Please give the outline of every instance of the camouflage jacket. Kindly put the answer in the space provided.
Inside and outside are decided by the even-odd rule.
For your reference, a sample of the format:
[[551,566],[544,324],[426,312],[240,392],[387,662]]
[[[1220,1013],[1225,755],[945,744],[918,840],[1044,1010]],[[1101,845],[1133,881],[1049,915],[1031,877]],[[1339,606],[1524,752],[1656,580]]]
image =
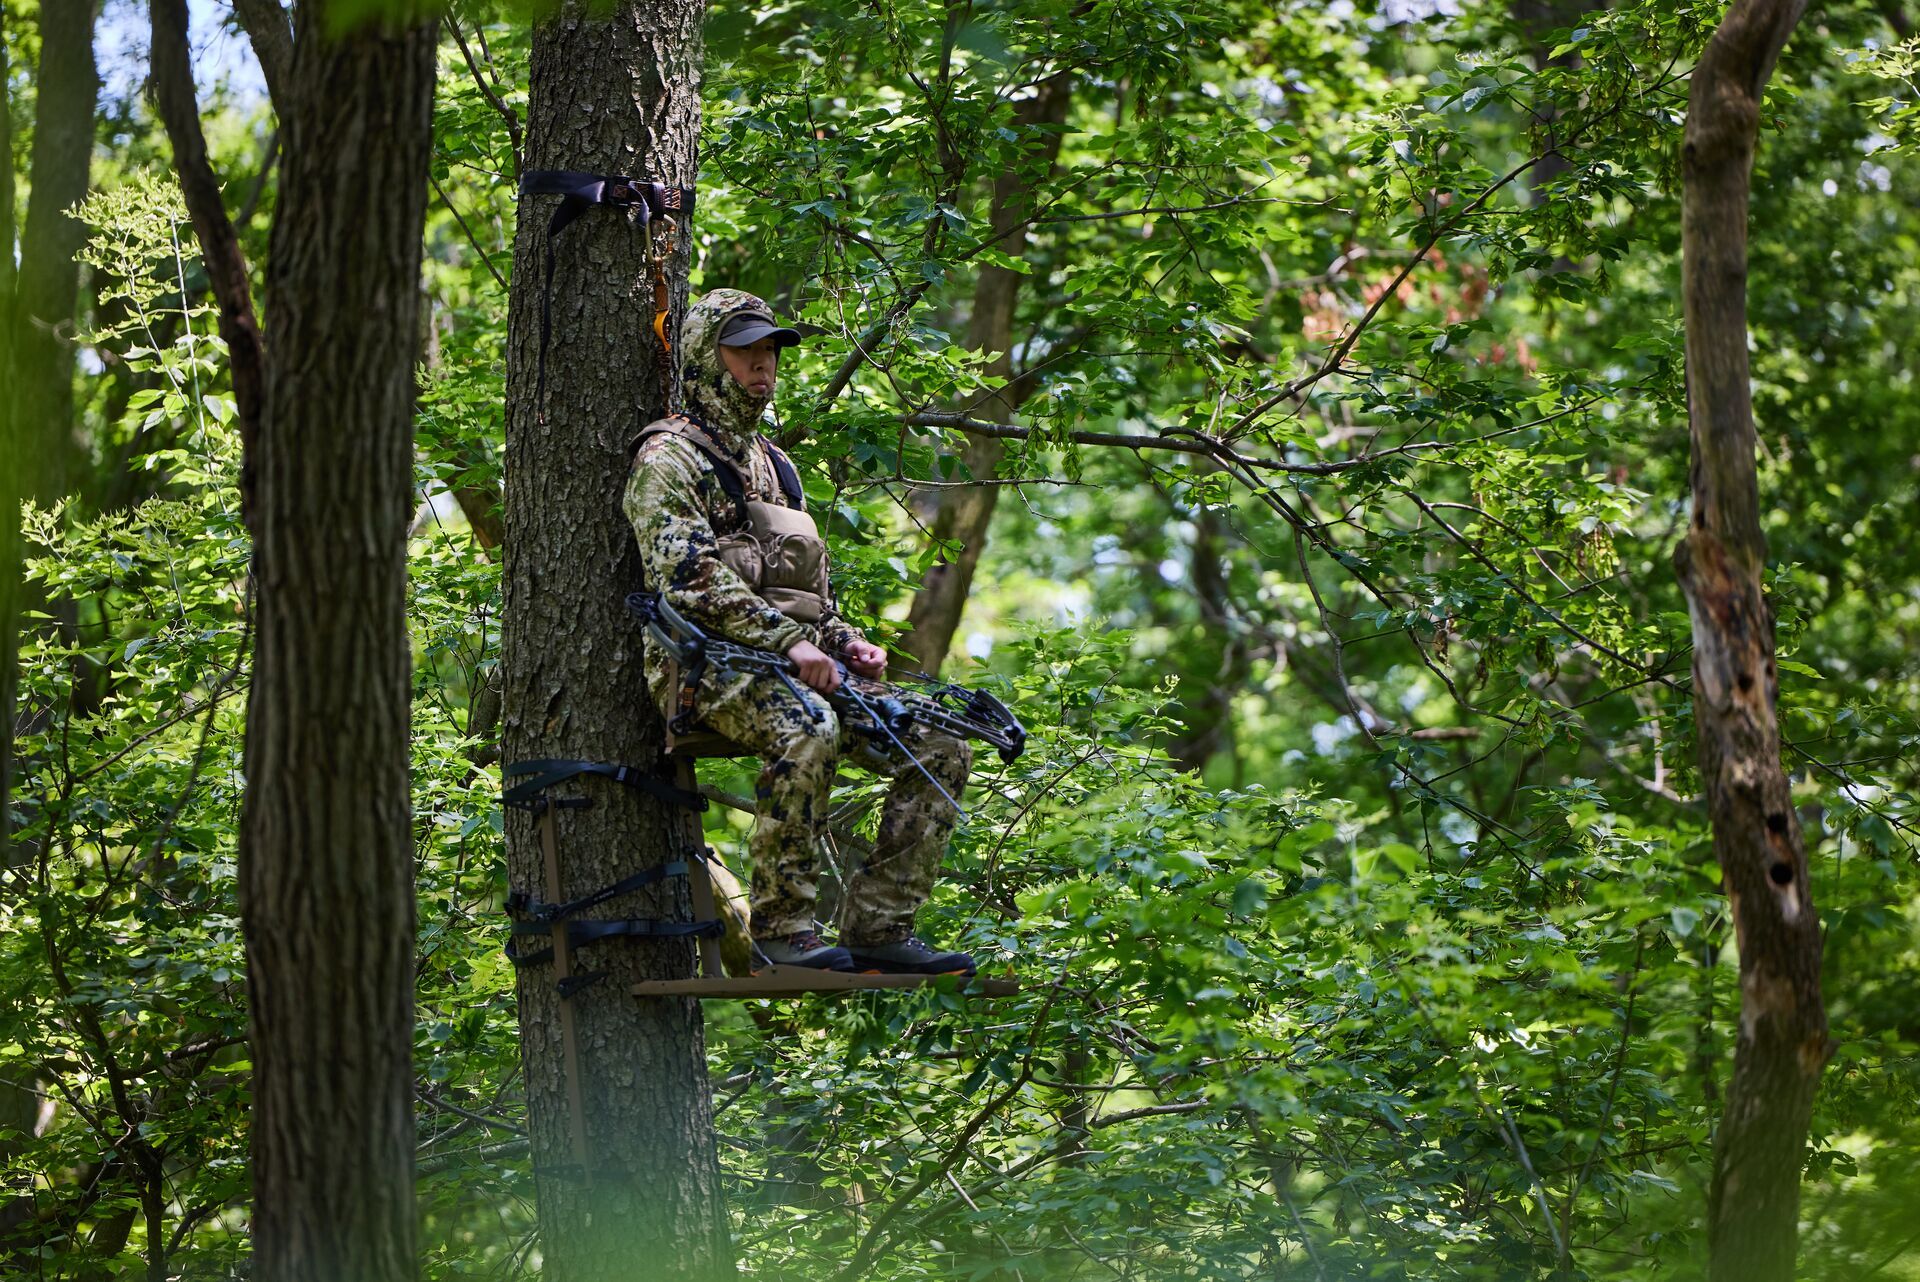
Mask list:
[[[746,525],[745,509],[728,498],[710,464],[695,445],[676,435],[656,435],[642,442],[623,499],[623,509],[634,530],[648,590],[659,591],[687,618],[731,640],[784,654],[803,638],[831,653],[862,637],[832,608],[813,626],[789,618],[760,596],[717,553],[718,537]],[[779,493],[772,467],[761,447],[741,450],[748,492]],[[646,676],[656,703],[664,708],[668,699],[666,661],[658,646],[646,646]]]

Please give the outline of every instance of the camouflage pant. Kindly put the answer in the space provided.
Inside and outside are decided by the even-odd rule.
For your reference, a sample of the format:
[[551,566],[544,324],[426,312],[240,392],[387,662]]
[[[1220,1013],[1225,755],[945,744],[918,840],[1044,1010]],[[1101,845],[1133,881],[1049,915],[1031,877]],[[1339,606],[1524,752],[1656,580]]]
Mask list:
[[[843,732],[836,714],[814,690],[804,690],[807,709],[775,679],[749,674],[707,676],[697,692],[699,722],[754,753],[762,763],[756,786],[756,821],[750,842],[752,934],[763,939],[814,927],[818,867],[817,838],[828,814],[832,781],[839,763],[848,759],[891,777],[873,853],[849,878],[845,890],[843,943],[869,945],[900,940],[911,934],[914,915],[929,896],[957,816],[926,776],[895,752],[884,757],[866,748],[863,736]],[[973,755],[966,741],[916,725],[901,738],[945,789],[958,801],[968,776]]]

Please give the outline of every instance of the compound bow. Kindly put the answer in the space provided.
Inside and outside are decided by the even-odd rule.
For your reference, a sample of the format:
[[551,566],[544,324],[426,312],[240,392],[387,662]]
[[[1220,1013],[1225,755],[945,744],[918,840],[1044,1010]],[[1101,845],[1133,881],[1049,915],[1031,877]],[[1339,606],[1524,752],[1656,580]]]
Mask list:
[[[939,788],[939,784],[899,737],[915,724],[957,737],[980,739],[995,747],[1003,763],[1017,759],[1025,749],[1026,729],[1004,704],[987,692],[944,682],[923,673],[908,671],[899,674],[913,684],[911,689],[851,673],[837,662],[840,681],[834,692],[823,696],[848,729],[896,748]],[[818,714],[794,680],[798,666],[787,656],[713,636],[682,615],[658,592],[636,592],[627,597],[627,607],[643,621],[650,636],[681,668],[680,700],[668,725],[676,735],[690,732],[695,723],[694,693],[702,674],[710,667],[724,673],[753,672],[779,679],[817,720]]]

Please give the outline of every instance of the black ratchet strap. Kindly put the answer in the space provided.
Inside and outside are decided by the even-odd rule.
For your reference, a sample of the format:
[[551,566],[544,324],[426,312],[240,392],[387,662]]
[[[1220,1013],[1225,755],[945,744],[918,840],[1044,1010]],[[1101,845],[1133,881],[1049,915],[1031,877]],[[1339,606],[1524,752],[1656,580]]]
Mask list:
[[[516,952],[513,941],[520,936],[541,935],[564,940],[569,950],[615,937],[672,938],[716,938],[724,928],[719,920],[680,922],[644,918],[572,920],[577,914],[670,877],[688,877],[691,871],[688,861],[674,860],[646,869],[569,901],[549,901],[527,891],[510,892],[505,910],[522,918],[511,923],[506,953],[516,967],[552,963],[557,959],[554,946],[527,953]],[[671,803],[698,811],[707,808],[705,799],[654,774],[625,766],[566,759],[539,759],[512,763],[504,767],[506,777],[532,776],[505,791],[503,804],[539,813],[548,850],[548,893],[557,895],[558,874],[554,851],[554,810],[589,806],[589,798],[543,796],[553,786],[583,776],[598,776],[647,792]],[[604,971],[560,975],[557,982],[561,997],[569,997],[604,977]]]
[[516,784],[504,792],[503,803],[509,807],[536,811],[542,803],[539,794],[551,786],[582,775],[595,775],[609,778],[625,786],[643,791],[671,804],[698,811],[709,808],[706,799],[697,793],[679,787],[658,773],[623,765],[563,759],[541,759],[514,763],[506,767],[504,773],[509,776],[532,774],[535,778]]
[[[569,947],[575,949],[610,938],[625,937],[670,939],[685,938],[717,938],[723,933],[723,923],[718,920],[671,922],[654,919],[578,920],[566,923]],[[552,946],[523,954],[514,951],[509,943],[508,959],[517,967],[546,964],[553,960]],[[605,972],[589,972],[559,981],[563,996],[569,996],[602,976]],[[529,921],[512,923],[512,935],[551,935],[555,927],[548,922]]]
[[591,207],[602,205],[634,210],[643,229],[655,218],[691,214],[695,203],[695,190],[624,176],[560,170],[527,170],[521,175],[520,195],[558,195],[562,198],[547,227],[535,406],[541,421],[545,421],[544,388],[546,356],[551,330],[550,308],[554,268],[554,239]]
[[616,897],[627,894],[671,876],[685,876],[690,869],[685,861],[671,861],[637,873],[613,884],[564,903],[551,903],[524,892],[511,892],[506,901],[507,911],[523,914],[533,920],[522,924],[528,928],[515,933],[538,933],[554,921],[571,917]]

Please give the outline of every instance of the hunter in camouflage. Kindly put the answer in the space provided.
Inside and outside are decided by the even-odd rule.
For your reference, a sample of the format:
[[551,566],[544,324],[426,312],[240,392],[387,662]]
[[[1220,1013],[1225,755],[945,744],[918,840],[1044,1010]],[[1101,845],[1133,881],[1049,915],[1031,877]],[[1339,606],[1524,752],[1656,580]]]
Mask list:
[[[799,666],[806,705],[771,677],[707,672],[694,692],[700,723],[759,756],[755,827],[750,841],[752,934],[769,961],[824,968],[919,973],[972,972],[967,954],[937,952],[913,937],[913,917],[929,895],[957,816],[931,780],[908,761],[842,734],[836,713],[817,693],[837,682],[828,654],[839,653],[850,671],[875,678],[885,671],[886,655],[840,617],[824,584],[824,544],[818,544],[820,592],[776,590],[770,559],[753,538],[774,505],[788,509],[773,462],[775,448],[758,431],[773,388],[779,349],[800,341],[797,332],[777,326],[766,302],[740,291],[718,289],[690,306],[682,333],[684,418],[652,425],[640,438],[623,506],[637,537],[647,585],[690,619],[730,640],[791,656]],[[848,758],[892,776],[873,854],[846,884],[843,947],[828,947],[815,936],[819,838],[837,765]],[[939,784],[957,799],[968,777],[972,751],[965,741],[915,725],[905,742]],[[664,716],[678,696],[666,657],[650,644],[644,658],[650,691]],[[787,551],[806,546],[811,520],[782,510],[778,540]],[[747,501],[730,500],[712,460],[738,473]]]

